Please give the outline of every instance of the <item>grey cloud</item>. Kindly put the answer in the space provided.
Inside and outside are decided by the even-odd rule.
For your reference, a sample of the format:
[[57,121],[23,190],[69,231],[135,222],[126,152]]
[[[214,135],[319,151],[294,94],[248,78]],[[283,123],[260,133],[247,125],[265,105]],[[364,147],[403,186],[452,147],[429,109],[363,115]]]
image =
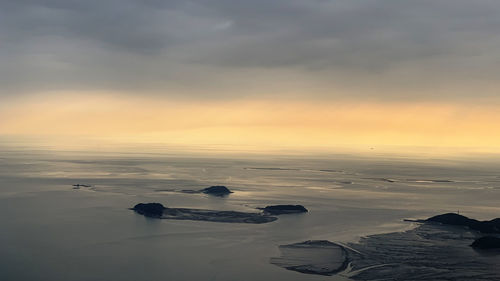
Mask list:
[[328,89],[342,89],[350,94],[382,99],[432,98],[437,91],[451,98],[469,98],[458,89],[479,87],[476,96],[490,97],[496,95],[491,86],[496,83],[500,56],[500,17],[500,2],[484,0],[399,1],[379,0],[365,1],[349,0],[329,1],[325,0],[307,1],[287,0],[266,1],[196,0],[187,1],[133,0],[84,1],[52,0],[38,1],[2,0],[0,12],[0,94],[6,95],[45,90],[112,90],[171,95],[178,94],[212,98],[234,98],[254,92],[267,94],[271,90],[290,92],[288,88],[296,87],[300,90],[315,89],[334,98],[342,97],[341,90],[328,93]]

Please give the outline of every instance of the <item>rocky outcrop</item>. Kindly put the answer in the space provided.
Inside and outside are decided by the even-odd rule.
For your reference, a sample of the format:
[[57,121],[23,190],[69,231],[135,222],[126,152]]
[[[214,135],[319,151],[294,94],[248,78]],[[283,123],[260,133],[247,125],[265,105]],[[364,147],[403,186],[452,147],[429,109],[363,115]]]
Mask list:
[[486,236],[475,240],[471,245],[471,247],[478,249],[484,250],[493,249],[500,249],[500,238],[491,236]]
[[160,218],[163,214],[164,210],[168,209],[166,208],[161,204],[159,203],[140,203],[136,205],[132,208],[132,209],[138,213],[143,215],[147,217]]
[[439,215],[429,218],[423,222],[435,222],[443,224],[468,227],[469,229],[478,231],[482,233],[500,233],[500,218],[495,219],[488,221],[480,221],[473,219],[457,214],[453,213],[449,213],[445,214]]
[[288,214],[301,213],[308,212],[308,211],[304,206],[300,205],[273,205],[263,208],[259,208],[266,214],[275,215]]
[[228,187],[222,186],[212,186],[201,190],[202,193],[208,194],[216,196],[226,196],[232,193],[234,193],[227,188]]

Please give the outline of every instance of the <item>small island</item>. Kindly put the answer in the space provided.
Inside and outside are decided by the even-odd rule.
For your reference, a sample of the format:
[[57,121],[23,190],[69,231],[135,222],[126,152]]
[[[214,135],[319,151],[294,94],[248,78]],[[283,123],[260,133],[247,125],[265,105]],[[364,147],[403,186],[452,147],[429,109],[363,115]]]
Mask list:
[[205,188],[201,190],[202,193],[209,194],[215,196],[220,196],[218,197],[226,196],[232,193],[234,193],[227,188],[228,187],[222,186],[210,186],[212,187]]
[[162,204],[158,203],[140,203],[136,205],[131,209],[138,213],[143,215],[147,217],[160,218],[163,214],[163,212],[166,208]]
[[309,211],[303,206],[301,205],[270,205],[272,206],[267,206],[264,208],[258,208],[261,209],[265,214],[276,215],[287,214],[304,213]]
[[200,209],[180,208],[168,208],[159,203],[140,203],[131,208],[131,209],[140,214],[150,218],[181,220],[209,221],[212,222],[235,223],[242,223],[259,224],[271,222],[277,220],[277,217],[262,213],[257,213],[230,211],[224,211]]
[[224,197],[232,193],[234,193],[225,186],[209,186],[211,187],[204,188],[200,190],[182,190],[179,192],[190,194],[199,194],[201,193],[213,196],[220,197]]
[[224,211],[200,209],[182,208],[171,208],[163,206],[161,203],[139,203],[130,209],[138,213],[147,217],[164,219],[187,220],[235,223],[249,223],[258,224],[271,222],[278,219],[275,215],[299,213],[307,212],[307,209],[301,205],[280,205],[268,206],[264,208],[257,208],[263,211],[261,212],[250,212]]

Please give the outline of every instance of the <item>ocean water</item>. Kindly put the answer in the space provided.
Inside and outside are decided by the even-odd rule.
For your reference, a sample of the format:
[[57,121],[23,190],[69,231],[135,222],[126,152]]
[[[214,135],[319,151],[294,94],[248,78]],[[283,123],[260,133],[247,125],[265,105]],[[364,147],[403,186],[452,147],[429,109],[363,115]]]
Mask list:
[[[269,259],[279,256],[278,246],[313,239],[323,239],[344,243],[354,243],[366,235],[398,232],[414,228],[414,224],[403,222],[404,218],[423,218],[446,212],[457,212],[478,219],[500,218],[500,161],[490,158],[413,158],[399,156],[339,154],[310,155],[186,153],[113,151],[65,151],[2,147],[0,153],[0,280],[295,280],[349,280],[346,276],[318,276],[289,271],[271,264]],[[258,211],[254,208],[275,204],[302,204],[310,211],[306,214],[281,216],[276,222],[258,225],[148,219],[128,209],[141,202],[158,202],[170,207],[200,208],[217,210]],[[225,185],[235,193],[223,198],[199,194],[187,194],[178,191],[201,189],[212,185]],[[72,185],[78,183],[92,186],[73,189]]]

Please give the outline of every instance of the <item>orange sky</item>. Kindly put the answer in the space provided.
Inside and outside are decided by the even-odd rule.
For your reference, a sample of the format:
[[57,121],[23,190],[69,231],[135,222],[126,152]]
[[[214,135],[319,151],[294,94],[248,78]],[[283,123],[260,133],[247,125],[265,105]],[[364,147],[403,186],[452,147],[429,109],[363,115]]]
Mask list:
[[55,1],[9,1],[9,8],[0,10],[0,140],[17,138],[60,139],[69,142],[93,139],[114,142],[174,144],[192,146],[251,146],[261,150],[271,147],[330,149],[334,148],[425,147],[479,151],[500,151],[500,102],[499,59],[500,1],[389,1],[279,1],[271,5],[266,1],[188,1],[175,1],[168,5],[152,5],[148,1],[103,5],[96,1]]
[[271,146],[302,147],[351,147],[396,146],[472,147],[495,151],[500,148],[500,130],[496,130],[500,122],[500,111],[496,105],[443,104],[436,102],[432,103],[400,102],[395,103],[335,101],[263,100],[206,101],[202,102],[131,97],[123,98],[118,95],[88,94],[62,94],[42,95],[10,101],[0,106],[0,135],[101,137],[114,140],[137,142],[161,142],[186,145],[220,144],[225,145],[253,145],[262,147]]

